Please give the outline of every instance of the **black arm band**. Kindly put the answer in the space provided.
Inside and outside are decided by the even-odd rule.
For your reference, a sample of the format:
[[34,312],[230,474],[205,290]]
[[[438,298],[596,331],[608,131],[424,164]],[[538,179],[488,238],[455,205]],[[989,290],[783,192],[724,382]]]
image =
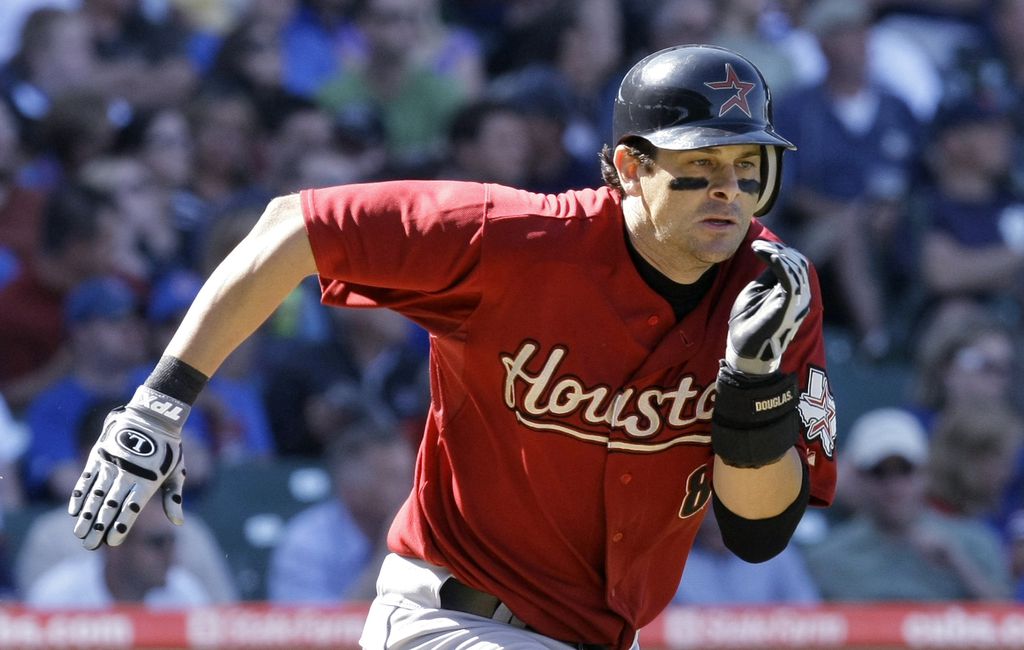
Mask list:
[[801,490],[795,501],[780,514],[766,519],[746,519],[729,510],[713,491],[713,505],[715,516],[719,525],[723,542],[729,550],[742,559],[751,563],[758,563],[766,561],[782,552],[788,544],[807,507],[809,500],[809,471],[804,465]]
[[777,461],[788,449],[796,444],[799,435],[800,421],[796,410],[797,392],[795,376],[776,373],[763,378],[752,378],[733,370],[723,363],[718,376],[715,406],[712,418],[712,446],[715,453],[729,466],[755,468]]
[[207,383],[209,378],[198,370],[173,356],[163,355],[150,375],[144,383],[148,387],[174,398],[191,406]]

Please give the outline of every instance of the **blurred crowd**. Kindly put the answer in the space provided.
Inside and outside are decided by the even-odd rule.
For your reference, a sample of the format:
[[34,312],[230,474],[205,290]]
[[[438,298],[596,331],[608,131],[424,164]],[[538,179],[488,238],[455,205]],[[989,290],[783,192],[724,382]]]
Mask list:
[[[179,530],[149,507],[123,546],[92,554],[79,549],[63,506],[105,416],[145,378],[207,275],[255,223],[270,198],[309,187],[392,179],[468,179],[551,193],[601,184],[597,153],[609,135],[613,97],[624,71],[643,55],[677,43],[713,43],[736,49],[761,67],[773,92],[776,128],[799,147],[786,155],[782,193],[766,222],[816,263],[822,280],[830,370],[835,377],[841,466],[838,500],[833,509],[808,513],[788,551],[765,564],[747,565],[724,550],[710,514],[679,587],[678,603],[1024,599],[1024,394],[1019,389],[1024,318],[1024,0],[6,0],[0,4],[0,533],[0,595],[39,606],[105,606],[117,601],[176,607],[260,597],[280,602],[333,602],[370,596],[389,518],[410,489],[414,453],[429,395],[426,333],[389,311],[323,309],[315,279],[299,287],[213,377],[186,424],[187,506],[201,505],[222,472],[306,459],[324,469],[320,497],[274,530],[258,593],[241,584],[215,522],[193,511]],[[864,398],[877,376],[896,370],[908,388]],[[841,377],[856,367],[864,393]]]

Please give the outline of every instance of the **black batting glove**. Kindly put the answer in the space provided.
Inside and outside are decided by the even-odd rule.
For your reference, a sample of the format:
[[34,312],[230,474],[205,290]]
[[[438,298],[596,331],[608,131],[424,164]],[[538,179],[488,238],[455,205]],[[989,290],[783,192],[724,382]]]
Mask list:
[[797,387],[794,376],[778,373],[783,354],[809,311],[811,295],[807,260],[797,250],[775,242],[756,240],[751,244],[754,252],[768,264],[768,269],[743,289],[737,297],[731,311],[725,358],[721,364],[717,382],[716,402],[712,420],[712,445],[715,452],[726,464],[737,467],[756,468],[778,461],[797,441],[800,424],[795,408]]
[[733,369],[750,376],[770,375],[778,370],[784,352],[809,310],[811,295],[807,260],[797,250],[779,243],[756,239],[751,246],[754,252],[768,264],[769,268],[757,279],[749,283],[737,297],[731,311],[725,361]]

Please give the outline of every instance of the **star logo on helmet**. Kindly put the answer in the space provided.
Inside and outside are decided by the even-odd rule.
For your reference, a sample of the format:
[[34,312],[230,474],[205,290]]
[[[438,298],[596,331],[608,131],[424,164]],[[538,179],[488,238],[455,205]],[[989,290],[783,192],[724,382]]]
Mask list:
[[745,114],[748,118],[752,116],[746,97],[755,87],[756,83],[741,81],[730,63],[726,63],[726,77],[723,81],[707,82],[704,85],[715,90],[733,90],[737,92],[721,105],[718,116],[722,117],[731,109],[736,108]]

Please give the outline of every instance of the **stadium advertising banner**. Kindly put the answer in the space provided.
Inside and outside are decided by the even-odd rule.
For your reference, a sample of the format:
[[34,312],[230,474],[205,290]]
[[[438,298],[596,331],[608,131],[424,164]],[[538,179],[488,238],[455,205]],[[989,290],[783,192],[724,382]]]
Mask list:
[[[817,649],[966,648],[1024,648],[1024,608],[1012,605],[936,604],[874,604],[866,605],[844,605],[797,607],[678,607],[668,610],[640,633],[644,650],[755,648],[778,650],[785,648]],[[97,611],[36,611],[17,606],[0,607],[0,648],[7,650],[61,649],[146,650],[255,650],[356,649],[366,610],[366,605],[289,608],[258,604],[165,611],[128,607]]]

